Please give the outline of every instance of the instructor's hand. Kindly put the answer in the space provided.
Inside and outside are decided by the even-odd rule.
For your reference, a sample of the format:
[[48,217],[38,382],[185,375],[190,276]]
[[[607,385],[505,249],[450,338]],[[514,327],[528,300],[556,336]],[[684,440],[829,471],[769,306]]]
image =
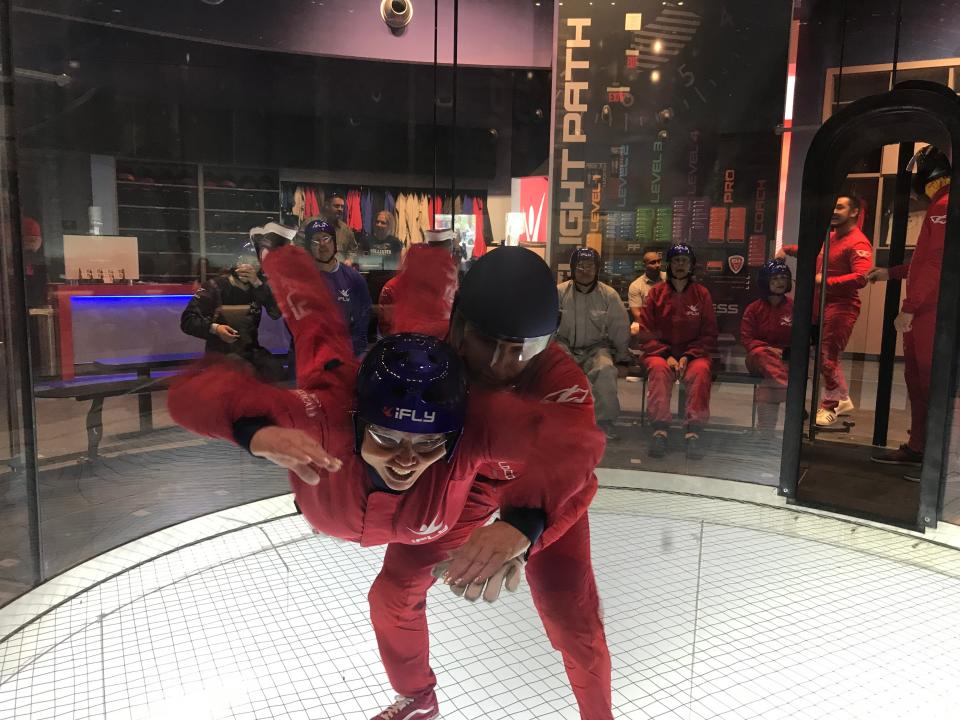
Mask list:
[[678,362],[678,366],[676,370],[678,380],[682,380],[684,376],[690,359],[686,356],[682,356]]
[[264,458],[277,465],[289,469],[308,485],[317,485],[320,479],[317,468],[331,472],[338,472],[342,465],[341,461],[326,452],[324,448],[303,431],[272,426],[261,429],[254,434],[250,444],[250,451],[253,455]]
[[878,267],[874,267],[867,273],[866,278],[871,284],[879,281],[889,281],[889,270],[886,268]]
[[452,552],[449,558],[449,564],[443,580],[449,584],[458,585],[485,582],[508,561],[523,554],[530,546],[528,538],[518,530],[506,522],[498,521],[473,531],[466,543]]
[[[515,592],[519,586],[523,568],[525,563],[521,558],[517,557],[508,561],[495,571],[487,581],[483,582],[460,584],[451,584],[451,589],[454,594],[473,602],[482,597],[487,602],[491,603],[498,599],[501,591],[504,587],[510,592]],[[436,565],[433,575],[439,578],[445,574],[449,561]]]

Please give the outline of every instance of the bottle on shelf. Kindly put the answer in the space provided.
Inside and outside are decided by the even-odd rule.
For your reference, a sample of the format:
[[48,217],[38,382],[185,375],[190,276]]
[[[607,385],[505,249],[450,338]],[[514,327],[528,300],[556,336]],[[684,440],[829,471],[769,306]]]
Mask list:
[[103,283],[105,280],[104,272],[103,269],[98,269],[97,272],[97,278],[100,283]]
[[88,269],[86,279],[89,281],[93,281],[94,278],[92,269]]

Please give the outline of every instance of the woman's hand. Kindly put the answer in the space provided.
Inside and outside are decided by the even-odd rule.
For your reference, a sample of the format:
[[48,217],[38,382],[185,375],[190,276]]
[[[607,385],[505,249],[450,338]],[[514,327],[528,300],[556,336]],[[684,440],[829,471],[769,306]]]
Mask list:
[[319,484],[318,468],[331,472],[338,472],[342,466],[342,462],[328,453],[322,446],[301,430],[270,426],[257,431],[253,436],[250,443],[250,452],[254,455],[268,460],[295,473],[299,478],[309,485]]

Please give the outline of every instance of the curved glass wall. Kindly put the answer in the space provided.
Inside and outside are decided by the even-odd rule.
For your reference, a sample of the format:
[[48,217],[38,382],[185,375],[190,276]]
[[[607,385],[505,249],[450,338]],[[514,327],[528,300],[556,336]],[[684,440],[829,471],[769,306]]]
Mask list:
[[[120,0],[105,4],[46,1],[12,4],[3,22],[4,61],[13,67],[11,137],[3,159],[18,178],[5,197],[0,365],[6,387],[0,413],[3,460],[0,551],[0,602],[110,547],[209,512],[288,491],[285,474],[229,447],[190,435],[170,422],[165,400],[169,378],[208,346],[207,329],[191,335],[183,316],[195,292],[245,263],[249,229],[271,222],[295,225],[327,205],[342,212],[341,251],[362,275],[373,305],[366,337],[376,337],[378,298],[403,252],[426,227],[454,227],[463,265],[501,245],[525,245],[545,257],[561,285],[570,279],[570,251],[585,244],[601,253],[600,279],[619,300],[604,311],[629,332],[599,322],[598,340],[621,365],[621,376],[598,389],[609,439],[600,482],[669,482],[677,474],[782,485],[783,385],[750,359],[743,318],[759,293],[759,268],[783,247],[810,241],[798,236],[804,160],[813,137],[827,119],[861,98],[887,91],[895,81],[926,80],[957,88],[954,26],[894,2],[660,2],[416,2],[416,17],[404,30],[388,30],[374,2],[284,0],[262,5],[184,0],[153,7]],[[884,279],[857,289],[861,309],[837,358],[854,408],[804,446],[800,475],[853,478],[847,497],[811,494],[808,503],[889,520],[876,488],[887,488],[891,506],[919,502],[920,488],[903,479],[916,465],[881,467],[870,456],[910,441],[910,398],[904,377],[902,340],[889,345],[892,322]],[[693,247],[704,297],[689,306],[710,318],[710,365],[695,388],[687,377],[651,385],[651,357],[685,350],[657,348],[641,298],[662,280],[655,263],[677,241]],[[862,227],[874,266],[891,264],[896,180],[902,148],[888,145],[864,155],[837,193],[854,192],[862,201]],[[282,323],[258,308],[260,342],[271,368],[288,374],[289,335]],[[915,198],[909,202],[905,259],[911,258],[926,208]],[[595,381],[591,350],[561,326],[560,336]],[[823,388],[814,400],[813,360],[805,403],[815,423]],[[653,448],[655,431],[667,434],[662,453]],[[212,307],[228,325],[229,302]],[[400,201],[418,215],[412,220],[396,211]],[[618,469],[665,475],[619,475]],[[947,486],[944,508],[957,504]]]

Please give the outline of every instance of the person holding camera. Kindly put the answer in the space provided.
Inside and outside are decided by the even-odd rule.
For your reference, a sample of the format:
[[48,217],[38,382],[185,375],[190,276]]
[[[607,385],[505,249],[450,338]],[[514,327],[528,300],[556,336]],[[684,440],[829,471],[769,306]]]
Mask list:
[[[205,352],[238,356],[251,364],[261,379],[270,382],[280,382],[285,376],[282,362],[259,344],[259,326],[263,309],[273,319],[280,319],[281,313],[263,274],[259,267],[259,257],[254,249],[239,256],[235,265],[227,272],[206,281],[189,301],[181,316],[181,329],[184,333],[205,340]],[[289,239],[294,238],[295,230],[270,222],[267,227],[251,229],[251,238],[263,232],[274,232]]]

